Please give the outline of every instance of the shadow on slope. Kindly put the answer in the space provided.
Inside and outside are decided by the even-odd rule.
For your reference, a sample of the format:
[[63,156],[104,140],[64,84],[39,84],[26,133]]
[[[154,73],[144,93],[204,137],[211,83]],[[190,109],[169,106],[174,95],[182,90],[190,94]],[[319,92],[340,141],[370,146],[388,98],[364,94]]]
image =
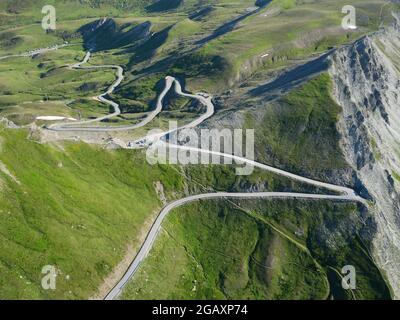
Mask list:
[[213,33],[206,37],[200,40],[195,44],[199,45],[203,45],[210,41],[222,36],[234,30],[238,23],[247,18],[255,14],[256,14],[264,8],[271,3],[272,0],[258,0],[255,5],[257,6],[253,8],[248,8],[248,11],[244,14],[222,25],[216,29]]
[[212,6],[209,6],[202,8],[189,15],[189,19],[193,20],[194,21],[200,21],[208,16],[214,9]]
[[147,12],[153,13],[154,12],[159,12],[171,10],[176,9],[183,3],[183,0],[158,0],[158,1],[147,7],[146,8]]
[[96,52],[97,51],[113,49],[135,44],[139,41],[145,39],[150,35],[151,23],[147,21],[143,23],[133,26],[129,23],[119,27],[113,19],[106,18],[97,20],[87,24],[77,30],[82,34],[84,42],[85,49]]
[[287,92],[292,88],[302,83],[308,79],[328,69],[329,65],[329,57],[333,51],[332,50],[327,53],[313,60],[299,66],[282,74],[275,79],[268,83],[260,86],[249,91],[251,96],[260,96],[262,95],[267,96],[270,98],[275,98],[283,93]]
[[141,43],[136,47],[132,50],[128,50],[125,52],[132,52],[134,53],[129,62],[129,67],[142,62],[153,57],[159,47],[161,47],[166,41],[168,37],[168,33],[173,26],[171,25],[158,32],[154,34],[146,40]]

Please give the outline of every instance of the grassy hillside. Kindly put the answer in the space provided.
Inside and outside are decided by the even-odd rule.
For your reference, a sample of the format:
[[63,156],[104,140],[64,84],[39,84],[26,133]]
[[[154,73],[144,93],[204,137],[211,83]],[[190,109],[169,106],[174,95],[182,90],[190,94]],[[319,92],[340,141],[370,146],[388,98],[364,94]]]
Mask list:
[[[335,204],[331,202],[269,201],[255,203],[243,200],[236,204],[219,201],[208,201],[184,206],[174,211],[163,225],[163,231],[143,266],[127,288],[121,299],[325,299],[329,297],[336,299],[390,299],[390,291],[370,255],[370,240],[374,230],[373,222],[364,211],[351,204]],[[267,107],[265,114],[256,120],[258,113],[249,115],[247,127],[256,128],[258,158],[267,163],[316,176],[327,175],[333,180],[332,172],[348,169],[341,153],[336,123],[342,109],[331,98],[331,81],[328,74],[321,74]],[[346,265],[355,265],[357,272],[357,290],[351,292],[341,289],[340,269]],[[234,186],[219,178],[217,184],[223,190],[234,190]],[[275,180],[271,183],[268,179],[260,178],[259,183],[265,182],[273,190],[281,190]],[[200,183],[213,180],[206,174],[193,174]]]
[[[99,45],[89,64],[116,64],[124,66],[126,79],[111,97],[120,103],[124,115],[114,120],[113,124],[128,123],[150,110],[167,74],[180,77],[189,91],[200,90],[218,94],[243,79],[258,74],[254,81],[266,80],[263,73],[286,66],[291,59],[307,58],[330,47],[348,42],[378,27],[383,0],[350,0],[357,8],[360,29],[352,33],[340,29],[341,7],[349,2],[276,0],[267,8],[250,15],[247,8],[254,6],[254,0],[187,0],[183,1],[109,0],[6,0],[0,2],[0,56],[69,41],[71,46],[31,58],[0,60],[0,114],[22,125],[29,124],[39,115],[55,115],[88,118],[106,114],[109,107],[92,100],[115,79],[114,70],[83,71],[71,70],[64,66],[82,59],[91,40]],[[185,167],[148,166],[143,153],[131,151],[109,151],[77,142],[42,145],[27,138],[27,130],[10,130],[0,127],[0,298],[20,298],[77,299],[91,296],[128,251],[135,253],[148,226],[162,205],[159,184],[168,201],[192,193],[218,190],[228,191],[257,190],[314,192],[313,188],[257,170],[251,177],[235,177],[232,166]],[[252,203],[242,201],[243,208],[224,202],[203,202],[180,208],[168,218],[164,230],[149,258],[126,292],[125,298],[192,298],[323,299],[330,295],[336,298],[388,298],[388,290],[368,253],[369,243],[357,218],[361,213],[352,205],[325,203],[274,202]],[[335,126],[340,110],[330,96],[331,84],[327,75],[321,75],[270,105],[262,118],[249,112],[246,126],[256,129],[258,159],[271,165],[325,179],[334,172],[348,169],[341,155]],[[162,128],[170,118],[194,117],[198,111],[188,110],[187,100],[170,97],[166,111],[151,124]],[[359,273],[359,290],[350,295],[338,287],[337,271],[346,263],[355,264]],[[56,264],[59,273],[56,291],[45,291],[40,288],[41,267]],[[41,29],[41,7],[52,3],[57,9],[57,31],[48,33]],[[86,35],[81,28],[88,29],[101,17],[113,17],[104,33]],[[147,29],[142,33],[129,33],[143,24]],[[382,12],[385,19],[391,6],[387,6]]]
[[[149,42],[152,46],[151,53],[147,58],[150,63],[136,64],[142,60],[133,59],[128,67],[133,69],[138,78],[124,85],[126,91],[137,82],[144,83],[147,76],[162,78],[166,73],[186,78],[190,91],[205,90],[215,93],[220,92],[255,74],[259,74],[289,65],[300,58],[306,58],[325,51],[329,48],[349,42],[379,27],[381,21],[388,23],[390,19],[390,11],[395,4],[382,7],[386,2],[382,0],[361,1],[355,0],[350,2],[356,7],[359,27],[355,32],[341,29],[342,7],[349,3],[344,1],[333,3],[327,0],[304,2],[275,0],[266,8],[257,13],[249,14],[246,9],[253,5],[252,1],[239,3],[223,3],[219,1],[211,6],[211,10],[206,10],[203,18],[191,18],[190,12],[180,17],[172,12],[164,17],[173,17],[177,20],[168,27],[168,33],[163,37],[153,37]],[[142,49],[137,48],[135,56],[143,55]],[[382,18],[376,14],[382,10]]]
[[[307,202],[291,200],[277,201],[241,201],[235,204],[222,201],[205,201],[178,208],[167,218],[161,233],[148,257],[123,294],[122,299],[324,299],[328,298],[341,299],[375,299],[390,298],[390,293],[381,275],[368,254],[369,243],[366,239],[361,240],[360,235],[363,224],[356,207],[350,204],[326,202]],[[342,290],[337,271],[347,264],[354,265],[357,273],[358,289],[351,292]]]
[[[123,150],[109,151],[82,143],[70,142],[43,145],[29,139],[27,129],[11,130],[1,126],[0,133],[0,234],[2,239],[0,247],[0,299],[79,299],[86,298],[96,293],[100,285],[122,259],[129,246],[132,255],[136,252],[147,229],[163,205],[162,199],[170,201],[188,194],[207,192],[214,190],[235,190],[240,191],[252,189],[314,191],[314,189],[274,175],[257,171],[250,177],[237,177],[233,167],[223,166],[190,166],[183,170],[176,166],[149,166],[143,153]],[[41,270],[44,265],[56,265],[59,273],[56,291],[45,291],[40,288]],[[162,191],[155,186],[162,185]]]
[[[101,94],[115,80],[114,71],[109,69],[84,71],[70,69],[65,66],[81,60],[84,54],[81,50],[71,47],[54,52],[50,52],[33,58],[16,58],[0,61],[0,114],[19,124],[24,124],[33,122],[36,116],[45,115],[52,115],[71,116],[75,118],[89,116],[88,109],[93,111],[90,115],[104,114],[109,112],[108,106],[94,101],[92,97]],[[90,100],[80,107],[77,102],[82,99]]]
[[277,164],[283,164],[291,170],[316,173],[324,171],[346,169],[346,164],[339,146],[339,134],[336,128],[336,123],[341,112],[341,107],[336,104],[331,96],[331,80],[328,74],[324,73],[291,92],[267,108],[262,119],[254,122],[249,115],[250,122],[257,126],[256,134],[258,155],[259,159]]
[[[360,36],[365,33],[378,28],[381,21],[381,17],[377,14],[386,2],[373,0],[333,1],[328,0],[310,1],[275,0],[259,14],[253,15],[240,22],[239,26],[232,31],[207,43],[201,50],[207,54],[213,55],[217,54],[222,56],[229,61],[230,69],[226,70],[225,80],[241,75],[246,77],[262,68],[271,68],[287,60],[308,56],[315,53],[322,52],[330,47],[345,43]],[[358,31],[349,32],[341,28],[342,12],[342,6],[352,4],[356,8]],[[382,19],[390,16],[390,5],[382,8]],[[268,52],[268,57],[261,57]]]
[[[355,1],[350,2],[357,8],[359,29],[353,32],[343,31],[340,26],[342,16],[341,9],[346,2],[333,2],[326,0],[308,2],[274,0],[268,7],[257,13],[249,15],[246,9],[254,5],[254,0],[238,1],[185,1],[172,10],[164,10],[153,12],[145,9],[150,5],[163,6],[161,1],[86,1],[82,2],[53,0],[45,3],[56,5],[58,23],[56,32],[47,33],[41,30],[40,21],[42,17],[40,10],[43,2],[13,2],[19,9],[9,11],[10,2],[1,5],[5,16],[14,18],[20,25],[15,29],[12,24],[4,24],[4,31],[0,33],[0,53],[18,52],[62,42],[66,40],[77,44],[76,50],[82,50],[82,37],[78,30],[83,26],[103,17],[114,17],[117,22],[116,29],[122,28],[121,36],[131,27],[147,22],[151,23],[152,36],[141,44],[126,51],[127,41],[112,41],[112,49],[105,57],[107,62],[118,61],[128,67],[127,80],[123,84],[120,99],[124,98],[124,92],[132,91],[136,86],[152,85],[144,79],[148,77],[160,80],[166,73],[185,77],[190,90],[207,90],[211,92],[220,91],[233,84],[234,80],[247,77],[254,73],[276,68],[286,64],[288,60],[301,57],[306,57],[323,51],[330,47],[347,42],[379,26],[380,18],[376,16],[385,2],[381,0]],[[229,31],[207,41],[201,42],[224,26],[239,19]],[[382,18],[388,18],[391,6],[386,6],[383,10]],[[193,18],[194,14],[206,8],[205,17]],[[146,86],[146,90],[154,92],[154,88]],[[247,17],[241,20],[242,15]]]
[[[122,258],[126,252],[128,245],[137,248],[140,242],[138,238],[145,224],[162,206],[153,183],[162,182],[166,198],[174,197],[183,190],[183,178],[177,171],[167,167],[151,167],[146,163],[143,155],[137,153],[118,151],[111,152],[79,143],[68,143],[61,145],[41,145],[26,139],[26,131],[7,130],[1,129],[0,136],[0,186],[1,190],[0,203],[0,232],[1,236],[0,263],[0,299],[50,298],[67,299],[86,298],[96,292],[103,279]],[[40,289],[41,268],[46,265],[56,265],[60,272],[56,291],[45,291]],[[69,275],[70,279],[66,280],[65,275]]]

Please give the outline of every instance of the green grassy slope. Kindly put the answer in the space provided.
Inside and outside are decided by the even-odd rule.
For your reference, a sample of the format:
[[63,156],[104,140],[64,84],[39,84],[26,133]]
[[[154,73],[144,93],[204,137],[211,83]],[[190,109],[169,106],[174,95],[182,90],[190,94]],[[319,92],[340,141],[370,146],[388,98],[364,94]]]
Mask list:
[[[126,91],[137,82],[145,85],[147,76],[162,78],[167,73],[187,79],[188,89],[192,91],[205,90],[215,93],[235,85],[239,81],[264,72],[274,70],[288,65],[300,58],[308,58],[313,55],[323,52],[328,48],[347,43],[379,27],[380,21],[389,22],[390,10],[394,5],[383,6],[386,2],[382,0],[361,1],[355,0],[350,3],[356,7],[359,29],[351,32],[341,29],[342,8],[348,1],[333,2],[326,0],[301,2],[275,0],[265,9],[239,22],[232,30],[201,45],[195,45],[226,23],[246,14],[246,8],[253,5],[251,1],[239,3],[215,3],[205,18],[198,20],[187,19],[187,15],[169,14],[164,17],[173,17],[177,20],[171,24],[167,37],[162,40],[151,39],[154,46],[149,64],[138,65],[134,63],[128,66],[140,77],[124,85]],[[382,19],[378,14],[382,9]]]
[[[158,211],[162,204],[159,200],[153,184],[158,181],[162,182],[167,198],[175,197],[183,188],[183,179],[173,168],[148,166],[143,155],[130,152],[116,151],[110,152],[78,143],[68,143],[61,146],[43,145],[27,140],[25,131],[5,130],[1,129],[0,162],[16,179],[12,178],[0,170],[0,233],[1,237],[0,254],[0,299],[55,298],[86,298],[95,293],[102,280],[122,258],[126,251],[127,245],[139,245],[137,237],[141,233],[145,221]],[[56,265],[60,272],[56,291],[45,291],[40,289],[41,268],[46,265]],[[66,274],[70,276],[70,281],[65,279]]]
[[[358,235],[363,225],[358,219],[359,213],[355,206],[348,204],[334,204],[330,202],[303,202],[292,200],[280,200],[278,201],[241,201],[239,205],[220,201],[207,201],[189,205],[176,209],[167,219],[163,226],[163,230],[146,260],[123,294],[122,299],[325,299],[329,297],[337,299],[377,299],[390,297],[390,293],[379,271],[369,257],[364,245],[369,246],[367,241],[360,242]],[[340,270],[346,264],[352,264],[356,268],[358,284],[357,289],[352,292],[342,290],[337,274],[332,275],[332,270]],[[349,230],[348,222],[352,222],[354,229]]]
[[[25,124],[33,121],[36,115],[58,115],[78,117],[80,112],[85,112],[93,105],[92,109],[96,115],[109,112],[109,106],[93,101],[86,103],[87,107],[80,108],[76,104],[69,108],[70,102],[84,98],[90,99],[102,93],[115,79],[114,71],[110,69],[85,71],[68,69],[66,66],[81,60],[84,54],[79,48],[72,47],[41,55],[33,59],[24,57],[0,61],[0,114],[9,118],[19,124]],[[26,105],[28,102],[30,107]]]
[[[229,62],[230,67],[226,69],[223,75],[225,82],[241,74],[245,76],[264,68],[270,69],[283,64],[289,59],[294,59],[309,56],[313,54],[322,52],[330,47],[345,43],[379,27],[381,18],[378,14],[386,1],[365,0],[341,1],[320,0],[316,1],[299,1],[276,0],[259,14],[251,16],[241,22],[239,27],[231,32],[208,43],[201,50],[204,54],[213,55],[220,55]],[[341,28],[342,12],[342,6],[352,4],[356,8],[358,31],[349,32]],[[390,5],[383,7],[382,18],[390,17]],[[266,58],[261,57],[266,53],[270,55]]]
[[[175,8],[167,8],[156,1],[133,0],[125,1],[74,1],[1,1],[0,6],[0,56],[63,42],[67,37],[73,46],[37,57],[0,61],[0,116],[6,116],[20,124],[31,123],[37,115],[56,115],[89,117],[107,113],[107,107],[90,100],[115,79],[110,70],[89,71],[73,71],[61,66],[83,58],[82,38],[76,32],[81,26],[104,16],[115,17],[119,26],[132,25],[150,21],[155,36],[134,49],[123,47],[96,53],[90,64],[119,64],[125,67],[126,80],[113,96],[126,114],[149,111],[160,87],[160,80],[167,74],[176,75],[186,80],[188,90],[214,93],[225,89],[244,74],[285,66],[289,58],[303,58],[348,41],[378,27],[377,14],[384,0],[352,1],[359,10],[361,30],[351,34],[339,30],[342,6],[348,2],[275,0],[272,7],[279,10],[270,16],[265,11],[244,20],[232,31],[193,51],[194,44],[226,22],[242,14],[255,1],[247,0],[200,1],[205,6],[212,4],[212,10],[203,18],[195,21],[188,18],[200,2],[188,0]],[[262,189],[277,191],[289,190],[315,191],[311,188],[257,170],[250,178],[236,177],[231,167],[187,167],[185,179],[172,166],[149,167],[141,153],[103,150],[80,143],[41,145],[26,139],[26,132],[5,130],[0,126],[0,238],[0,298],[86,298],[96,292],[102,281],[122,258],[128,245],[139,246],[138,236],[144,232],[143,225],[162,207],[153,184],[160,180],[169,199],[181,197],[186,188],[190,193],[217,190],[232,191]],[[340,291],[336,270],[349,261],[360,270],[360,290],[355,293],[357,298],[382,298],[388,296],[387,288],[367,253],[369,245],[355,236],[337,240],[338,247],[321,249],[321,229],[342,224],[359,212],[353,206],[325,204],[275,203],[255,208],[247,203],[248,213],[222,202],[206,202],[178,209],[165,224],[165,231],[141,272],[127,290],[126,298],[295,298],[326,298],[329,279],[331,292],[336,298],[349,298],[348,293]],[[330,97],[330,82],[326,75],[322,75],[288,95],[269,108],[264,118],[258,119],[249,113],[247,127],[256,128],[258,158],[266,163],[326,180],[336,170],[348,170],[339,150],[335,125],[340,109]],[[56,33],[46,33],[40,28],[41,8],[45,4],[56,4],[59,24]],[[56,292],[40,289],[41,267],[54,263],[60,271]],[[179,109],[186,101],[170,100],[170,107]],[[270,52],[269,58],[260,61],[260,54]],[[154,123],[165,122],[168,117],[160,117]],[[164,268],[159,268],[159,259],[163,260]]]
[[[355,205],[335,204],[331,202],[266,201],[255,204],[244,200],[239,203],[244,210],[225,202],[203,202],[182,207],[174,211],[163,225],[164,231],[139,273],[131,282],[122,299],[249,299],[324,299],[329,296],[336,299],[390,299],[390,291],[369,253],[371,242],[366,234],[373,235],[373,223]],[[339,146],[339,136],[335,125],[342,109],[331,98],[331,80],[328,74],[323,73],[292,91],[267,107],[263,117],[249,112],[246,127],[255,128],[257,157],[264,162],[309,175],[333,179],[332,173],[348,170]],[[346,265],[354,265],[357,271],[358,286],[354,293],[341,289],[340,269]],[[202,186],[214,180],[203,169],[201,174],[195,167],[191,174]],[[218,189],[233,191],[241,182],[232,183],[225,178],[213,182]],[[271,190],[282,190],[277,179],[271,181],[257,172],[258,184],[266,183]],[[218,176],[228,177],[221,172]]]
[[299,88],[294,90],[267,108],[262,119],[257,121],[249,114],[247,126],[257,128],[256,133],[257,155],[259,159],[277,164],[284,164],[289,170],[296,171],[320,173],[324,171],[345,169],[347,167],[339,145],[339,134],[336,128],[336,124],[341,112],[341,107],[336,104],[331,96],[331,80],[328,74],[324,73],[306,83]]
[[[234,168],[225,166],[190,166],[183,170],[175,166],[149,166],[143,153],[123,150],[109,151],[81,143],[71,142],[43,145],[27,138],[28,133],[26,129],[13,130],[0,128],[0,235],[2,240],[0,247],[0,298],[15,299],[78,299],[87,298],[95,293],[104,279],[121,260],[129,245],[136,250],[140,243],[139,237],[144,234],[162,205],[154,184],[160,182],[164,188],[164,193],[168,201],[190,194],[209,192],[213,190],[235,190],[240,191],[257,188],[265,190],[292,190],[316,192],[313,188],[300,185],[290,180],[256,170],[251,177],[236,177]],[[40,288],[41,270],[44,265],[55,265],[59,272],[56,291],[45,291]]]
[[[90,72],[71,71],[59,67],[69,64],[83,56],[82,35],[78,32],[79,28],[104,16],[113,17],[125,33],[129,29],[149,21],[154,35],[132,52],[123,48],[116,48],[108,52],[100,52],[93,56],[92,64],[113,64],[128,65],[138,60],[143,62],[143,66],[134,65],[127,68],[126,79],[120,91],[114,98],[121,101],[123,109],[131,112],[148,111],[149,105],[155,97],[158,89],[156,85],[166,74],[146,75],[142,80],[131,82],[131,71],[149,65],[148,60],[156,56],[156,60],[169,55],[195,33],[199,34],[213,31],[207,20],[200,24],[187,18],[199,4],[195,1],[185,1],[178,11],[150,13],[144,9],[149,3],[157,1],[104,1],[100,4],[94,0],[81,3],[74,1],[25,1],[1,3],[0,11],[5,16],[15,19],[15,24],[10,22],[2,25],[4,31],[0,31],[0,55],[23,52],[33,49],[62,43],[67,39],[72,46],[31,59],[23,58],[4,60],[0,62],[0,104],[3,110],[2,114],[22,125],[33,121],[36,115],[47,115],[53,110],[54,115],[74,116],[99,116],[108,110],[101,105],[93,107],[91,102],[89,113],[71,98],[78,100],[98,94],[113,78],[112,73],[104,70]],[[226,19],[231,19],[253,1],[242,2],[237,1],[219,1],[215,9],[219,14],[212,19],[215,24],[222,23]],[[54,5],[57,11],[57,31],[47,33],[41,29],[40,21],[42,17],[41,8],[45,4]],[[193,75],[203,74],[208,64],[207,57],[196,62],[202,65]],[[190,59],[182,60],[172,71],[182,73]],[[34,103],[35,112],[32,107],[24,113],[22,102]],[[206,1],[202,5],[207,6],[212,1]],[[41,103],[50,100],[57,103]],[[83,82],[89,83],[82,89]],[[120,43],[127,43],[126,39]],[[162,39],[158,39],[158,33]]]
[[[139,86],[154,94],[153,81],[145,81],[149,77],[159,80],[168,73],[186,77],[190,90],[207,90],[211,92],[220,91],[231,85],[235,79],[248,76],[255,72],[276,68],[286,64],[288,59],[306,57],[323,51],[328,47],[344,43],[378,27],[380,19],[377,14],[384,3],[384,0],[352,1],[357,10],[360,29],[350,33],[341,29],[342,7],[348,2],[342,1],[333,3],[326,0],[308,2],[284,1],[275,0],[268,8],[243,20],[231,31],[205,44],[199,48],[193,44],[210,34],[224,24],[246,13],[246,8],[254,5],[254,1],[185,1],[177,9],[151,13],[145,10],[146,5],[157,1],[105,1],[100,5],[95,1],[89,1],[79,4],[78,11],[76,1],[62,1],[55,0],[45,4],[53,4],[57,8],[58,18],[57,32],[47,33],[40,29],[41,9],[42,2],[32,2],[27,5],[19,4],[21,9],[10,13],[7,4],[2,7],[4,15],[13,17],[21,24],[15,29],[12,24],[5,24],[0,36],[8,46],[0,45],[0,53],[17,52],[52,44],[63,42],[67,33],[76,37],[69,40],[80,45],[81,38],[77,31],[80,27],[101,17],[114,17],[120,26],[135,25],[148,21],[152,24],[153,37],[133,51],[126,52],[116,49],[111,52],[119,55],[106,54],[107,62],[119,60],[123,64],[128,65],[127,79],[122,86],[118,99],[123,99],[125,94]],[[195,10],[210,5],[212,9],[204,19],[196,20],[189,19]],[[389,16],[391,6],[385,6],[382,18]],[[142,75],[138,80],[129,73]],[[260,57],[267,52],[270,54],[266,59]],[[33,21],[28,23],[25,19],[29,18]]]

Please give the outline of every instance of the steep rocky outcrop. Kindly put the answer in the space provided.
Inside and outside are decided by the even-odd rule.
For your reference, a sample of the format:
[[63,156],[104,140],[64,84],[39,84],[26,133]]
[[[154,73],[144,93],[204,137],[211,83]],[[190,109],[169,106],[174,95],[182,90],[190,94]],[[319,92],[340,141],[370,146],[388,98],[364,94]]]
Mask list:
[[396,298],[400,298],[400,145],[400,33],[399,16],[397,22],[391,27],[363,38],[352,45],[338,50],[331,58],[332,64],[330,68],[330,73],[334,81],[334,97],[343,109],[343,114],[338,124],[338,128],[342,136],[341,144],[347,161],[353,169],[375,203],[371,210],[374,215],[377,226],[377,231],[374,238],[374,254],[378,264],[385,272],[394,292]]

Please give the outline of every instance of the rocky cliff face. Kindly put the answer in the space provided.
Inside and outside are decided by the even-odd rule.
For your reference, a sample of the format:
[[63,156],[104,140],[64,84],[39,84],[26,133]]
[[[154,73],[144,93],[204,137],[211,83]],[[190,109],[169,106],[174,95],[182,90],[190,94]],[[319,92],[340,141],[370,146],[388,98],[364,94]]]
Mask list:
[[400,142],[400,16],[395,16],[397,21],[392,27],[380,31],[361,39],[351,46],[340,49],[331,58],[330,73],[334,81],[334,96],[338,103],[343,109],[343,114],[337,126],[342,136],[341,143],[346,159],[356,172],[361,182],[368,192],[374,203],[371,210],[375,217],[377,228],[374,241],[374,256],[377,260],[377,264],[384,270],[393,289],[396,298],[400,298]]

